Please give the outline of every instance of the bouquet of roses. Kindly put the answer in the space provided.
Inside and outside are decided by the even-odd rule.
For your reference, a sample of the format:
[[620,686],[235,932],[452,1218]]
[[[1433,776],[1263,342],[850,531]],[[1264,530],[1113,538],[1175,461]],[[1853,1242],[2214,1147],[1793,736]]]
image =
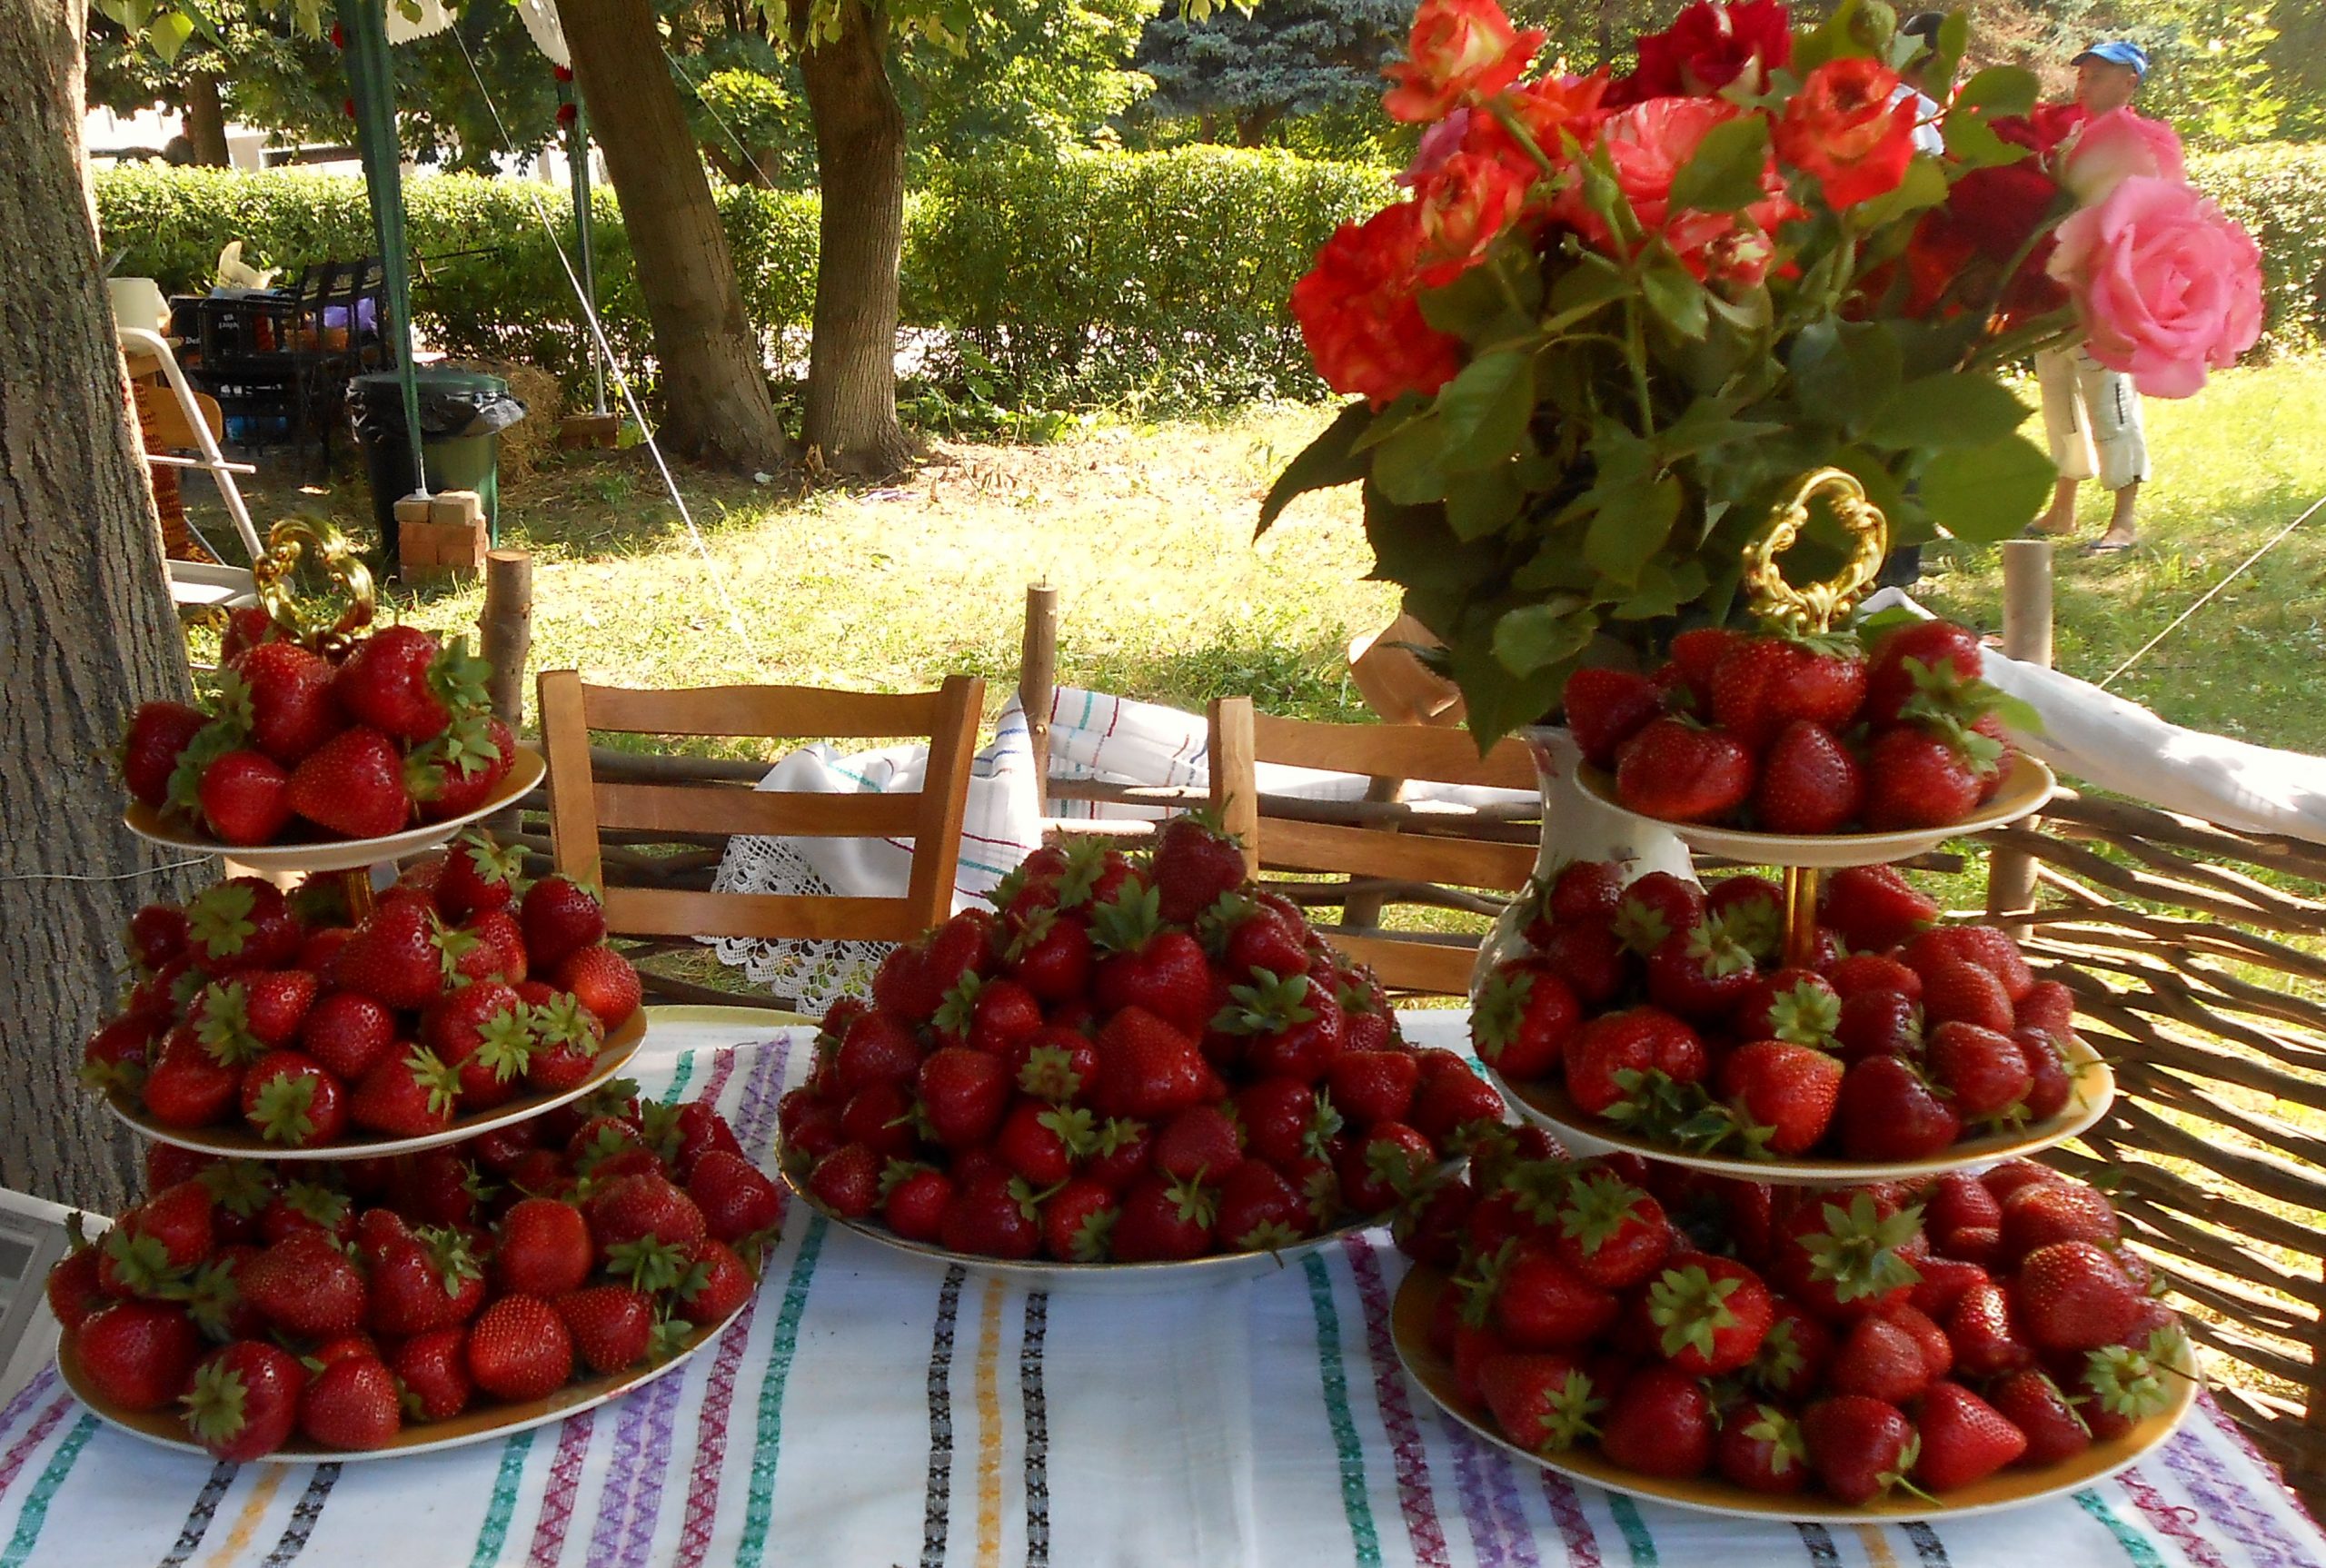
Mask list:
[[[2251,238],[2187,184],[2172,132],[2122,110],[2085,124],[2077,109],[2037,106],[2033,74],[2009,67],[1983,70],[1949,92],[1968,33],[1962,12],[1949,16],[1933,49],[1896,32],[1887,5],[1845,0],[1824,25],[1796,32],[1781,0],[1702,1],[1639,45],[1630,75],[1527,74],[1543,34],[1516,30],[1493,0],[1423,0],[1384,109],[1425,129],[1400,201],[1331,236],[1290,301],[1321,375],[1356,401],[1277,481],[1259,526],[1302,491],[1361,479],[1377,575],[1403,586],[1407,609],[1436,635],[1482,743],[1552,710],[1566,674],[1585,662],[1657,662],[1675,631],[1736,617],[1741,552],[1796,477],[1830,465],[1853,474],[1891,521],[1894,542],[2009,537],[2034,516],[2055,476],[2046,453],[2018,432],[2028,411],[2003,374],[2035,349],[2078,341],[2152,395],[2186,396],[2253,342],[2260,328],[2259,253]],[[1785,562],[1797,581],[1824,573],[1848,548],[1836,521],[1820,514]]]

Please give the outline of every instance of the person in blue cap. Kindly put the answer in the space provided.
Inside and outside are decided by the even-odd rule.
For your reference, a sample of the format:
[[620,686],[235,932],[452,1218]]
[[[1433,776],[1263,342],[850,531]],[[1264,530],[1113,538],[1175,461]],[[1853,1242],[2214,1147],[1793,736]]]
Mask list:
[[[2033,527],[2040,534],[2065,535],[2074,531],[2076,493],[2082,480],[2095,479],[2114,496],[2110,524],[2102,536],[2082,550],[2086,555],[2122,553],[2135,543],[2135,511],[2140,486],[2151,476],[2139,398],[2129,375],[2102,367],[2080,345],[2038,353],[2036,367],[2051,452],[2060,475],[2051,510]],[[2097,43],[2076,56],[2076,102],[2087,120],[2130,106],[2145,76],[2149,60],[2139,45],[2123,39]]]

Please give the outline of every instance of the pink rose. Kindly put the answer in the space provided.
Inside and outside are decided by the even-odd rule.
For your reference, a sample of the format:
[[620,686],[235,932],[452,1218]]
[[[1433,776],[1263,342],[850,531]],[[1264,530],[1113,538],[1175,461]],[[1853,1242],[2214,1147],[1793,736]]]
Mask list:
[[[1801,212],[1784,194],[1784,184],[1773,161],[1764,167],[1762,184],[1768,196],[1737,214],[1671,207],[1671,184],[1712,128],[1745,112],[1722,98],[1666,96],[1635,105],[1605,121],[1596,145],[1606,153],[1616,183],[1646,235],[1660,235],[1684,264],[1699,279],[1733,281],[1748,286],[1761,280],[1773,249],[1759,240]],[[1585,202],[1580,178],[1570,175],[1563,184],[1556,213],[1604,251],[1613,249],[1614,238],[1604,221]]]
[[1435,173],[1462,146],[1474,116],[1468,108],[1456,108],[1426,129],[1422,134],[1414,159],[1393,181],[1400,187],[1411,189]]
[[1547,35],[1540,29],[1516,30],[1495,0],[1421,0],[1413,22],[1407,59],[1384,69],[1395,84],[1383,98],[1384,112],[1396,120],[1424,124],[1442,118],[1455,106],[1493,96],[1516,82]]
[[2127,108],[2114,110],[2088,122],[2067,144],[2059,182],[2085,207],[2102,202],[2125,178],[2143,177],[2179,182],[2185,180],[2181,142],[2168,124],[2139,116]]
[[2260,257],[2254,240],[2209,200],[2178,180],[2135,175],[2123,178],[2102,202],[2076,211],[2060,224],[2048,272],[2068,287],[2088,335],[2088,350],[2102,364],[2131,374],[2141,393],[2184,398],[2202,388],[2209,368],[2227,368],[2258,339],[2261,318]]

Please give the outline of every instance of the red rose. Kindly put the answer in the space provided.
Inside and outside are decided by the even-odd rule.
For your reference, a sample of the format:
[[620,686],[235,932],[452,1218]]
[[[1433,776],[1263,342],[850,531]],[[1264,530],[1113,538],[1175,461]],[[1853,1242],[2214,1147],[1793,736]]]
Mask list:
[[1778,155],[1814,178],[1828,206],[1838,211],[1893,191],[1902,183],[1912,156],[1915,104],[1912,95],[1893,99],[1899,84],[1896,74],[1869,58],[1852,57],[1833,60],[1811,72],[1800,90],[1786,104],[1774,130],[1774,144]]
[[1383,97],[1384,109],[1393,119],[1418,123],[1436,121],[1461,104],[1492,96],[1516,81],[1546,35],[1541,29],[1516,32],[1495,0],[1421,0],[1409,35],[1408,59],[1384,69],[1396,84]]
[[1616,84],[1612,101],[1628,105],[1658,96],[1711,95],[1744,76],[1754,92],[1766,89],[1768,70],[1787,65],[1792,46],[1789,15],[1784,0],[1736,0],[1732,4],[1701,0],[1684,10],[1666,31],[1638,39],[1638,66],[1632,75]]
[[[1513,89],[1505,101],[1514,118],[1525,128],[1536,146],[1556,164],[1564,164],[1562,132],[1587,145],[1607,112],[1601,105],[1611,82],[1604,68],[1588,76],[1550,76]],[[1496,116],[1484,114],[1469,114],[1463,150],[1495,157],[1531,172],[1539,169],[1530,154]]]
[[1926,315],[1944,299],[1949,314],[1968,305],[1998,304],[2007,322],[2028,318],[2065,305],[2068,293],[2044,273],[2054,242],[2049,234],[2037,241],[2006,287],[2001,273],[2043,223],[2060,192],[2054,182],[2030,160],[2015,164],[1970,171],[1954,183],[1945,204],[1926,213],[1917,224],[1904,260],[1912,284],[1904,310],[1909,316]]
[[2040,156],[2047,156],[2085,121],[2087,114],[2082,106],[2073,102],[2054,104],[2037,104],[2028,116],[2007,116],[1993,120],[1990,126],[2000,138],[2009,144],[2029,147]]
[[1420,283],[1426,287],[1442,287],[1482,258],[1493,241],[1517,218],[1536,172],[1531,163],[1523,171],[1500,159],[1466,151],[1453,154],[1415,188],[1421,240],[1418,253]]
[[1382,210],[1362,225],[1342,224],[1319,252],[1314,268],[1295,284],[1289,303],[1320,375],[1335,391],[1366,396],[1377,408],[1409,390],[1432,396],[1460,370],[1460,341],[1428,326],[1416,303],[1416,263],[1422,239],[1418,203],[1407,202]]

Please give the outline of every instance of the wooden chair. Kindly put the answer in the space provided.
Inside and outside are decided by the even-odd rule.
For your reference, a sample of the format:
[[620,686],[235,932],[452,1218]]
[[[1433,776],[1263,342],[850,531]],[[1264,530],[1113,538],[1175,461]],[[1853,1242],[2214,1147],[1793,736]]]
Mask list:
[[[548,764],[549,815],[557,868],[602,887],[609,930],[620,936],[669,938],[708,937],[903,942],[949,917],[983,695],[980,680],[951,676],[937,692],[872,694],[781,686],[646,690],[586,684],[571,670],[543,672],[539,680],[541,722]],[[930,757],[921,792],[881,795],[760,791],[741,782],[604,780],[592,765],[591,730],[662,736],[886,738],[927,734]],[[741,894],[670,887],[611,885],[606,871],[635,858],[604,842],[714,842],[734,833],[775,837],[910,838],[915,845],[909,888],[903,897]]]
[[[1467,731],[1415,725],[1328,724],[1286,719],[1257,712],[1248,698],[1217,699],[1209,707],[1210,795],[1227,827],[1241,838],[1255,878],[1268,869],[1346,876],[1347,882],[1281,882],[1272,886],[1302,903],[1340,905],[1342,923],[1317,927],[1334,945],[1370,967],[1391,991],[1466,995],[1478,938],[1456,933],[1388,929],[1379,923],[1385,903],[1409,903],[1490,916],[1529,880],[1536,856],[1538,809],[1531,806],[1506,811],[1399,799],[1406,781],[1416,780],[1536,791],[1536,767],[1525,743],[1506,739],[1481,759]],[[1364,801],[1321,801],[1260,794],[1256,768],[1262,762],[1364,775],[1373,780]]]

